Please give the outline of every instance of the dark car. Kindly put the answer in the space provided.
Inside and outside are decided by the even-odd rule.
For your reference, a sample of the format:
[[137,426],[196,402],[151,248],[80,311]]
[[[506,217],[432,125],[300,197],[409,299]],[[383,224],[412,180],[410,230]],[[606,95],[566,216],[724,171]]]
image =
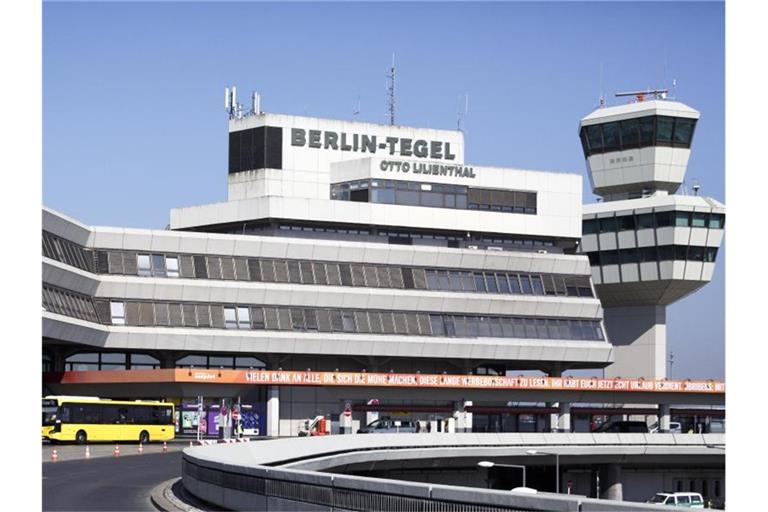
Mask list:
[[650,433],[646,422],[642,421],[612,421],[603,424],[594,431],[596,433],[601,433],[605,432],[614,433]]

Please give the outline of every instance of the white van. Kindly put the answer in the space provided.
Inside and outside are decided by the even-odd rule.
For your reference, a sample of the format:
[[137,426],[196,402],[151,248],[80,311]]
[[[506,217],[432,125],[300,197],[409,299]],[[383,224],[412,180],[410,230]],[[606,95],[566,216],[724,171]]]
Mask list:
[[658,493],[645,502],[648,503],[668,505],[681,507],[696,508],[704,509],[704,501],[701,494],[697,493],[675,492],[677,493]]

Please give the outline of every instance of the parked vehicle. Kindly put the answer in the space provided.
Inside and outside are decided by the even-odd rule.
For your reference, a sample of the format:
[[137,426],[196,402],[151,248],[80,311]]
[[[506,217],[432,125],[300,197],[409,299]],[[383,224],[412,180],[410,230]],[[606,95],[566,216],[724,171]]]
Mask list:
[[612,433],[648,433],[649,431],[647,424],[643,421],[612,421],[604,424],[597,428],[594,432],[597,433],[603,433],[607,432]]
[[417,433],[417,425],[415,421],[408,419],[403,419],[381,418],[372,422],[366,426],[358,430],[358,433],[362,434],[369,433]]
[[[666,433],[682,433],[682,426],[680,422],[670,422],[670,426]],[[659,427],[658,423],[654,423],[650,429],[650,433],[659,433]]]
[[658,493],[645,502],[647,503],[660,504],[681,507],[704,509],[704,501],[702,495],[698,493],[693,493],[677,492],[675,493]]

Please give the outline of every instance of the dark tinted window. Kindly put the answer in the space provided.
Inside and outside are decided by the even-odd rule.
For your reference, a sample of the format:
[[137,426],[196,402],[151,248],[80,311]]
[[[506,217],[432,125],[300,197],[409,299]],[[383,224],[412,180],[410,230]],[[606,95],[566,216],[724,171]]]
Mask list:
[[662,116],[657,116],[657,131],[656,138],[657,144],[670,143],[672,140],[673,128],[674,122],[674,118],[670,117]]
[[620,148],[619,143],[619,122],[605,123],[602,127],[603,131],[604,151],[606,152],[618,150]]
[[653,145],[654,141],[655,117],[653,116],[647,116],[639,119],[640,125],[640,138],[642,147],[647,147]]
[[603,151],[602,134],[600,125],[592,125],[587,127],[587,140],[588,140],[590,149],[592,153],[599,153]]
[[640,124],[639,119],[634,119],[626,120],[621,122],[621,137],[622,149],[630,149],[639,147],[640,141]]
[[654,216],[650,212],[645,214],[640,214],[636,216],[637,225],[637,229],[646,229],[654,227]]
[[635,218],[631,215],[625,216],[617,217],[618,227],[619,225],[619,230],[635,230]]
[[695,119],[681,118],[676,118],[675,123],[673,139],[675,146],[690,147],[695,123]]
[[608,217],[599,219],[600,232],[613,232],[617,231],[617,226],[615,217]]
[[587,219],[583,221],[582,230],[582,234],[593,234],[597,233],[599,228],[597,219]]

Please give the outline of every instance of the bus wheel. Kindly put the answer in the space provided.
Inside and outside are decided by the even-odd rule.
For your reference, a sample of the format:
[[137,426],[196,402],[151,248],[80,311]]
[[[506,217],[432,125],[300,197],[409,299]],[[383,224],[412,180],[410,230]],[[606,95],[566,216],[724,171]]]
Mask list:
[[85,431],[83,430],[79,430],[76,434],[75,438],[75,442],[80,445],[85,444],[87,440],[87,435]]
[[149,433],[146,431],[142,431],[139,437],[139,441],[141,444],[145,444],[149,443],[150,439]]

